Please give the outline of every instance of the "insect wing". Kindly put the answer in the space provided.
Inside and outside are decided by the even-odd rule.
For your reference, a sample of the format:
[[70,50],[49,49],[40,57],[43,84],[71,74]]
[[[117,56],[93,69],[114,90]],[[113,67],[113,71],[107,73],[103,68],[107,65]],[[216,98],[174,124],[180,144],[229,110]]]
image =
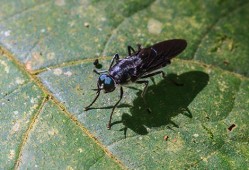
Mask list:
[[173,40],[168,40],[161,42],[158,43],[148,48],[152,48],[157,51],[157,53],[162,55],[163,58],[171,59],[178,55],[179,54],[186,48],[187,44],[186,40],[180,39],[171,39]]
[[182,52],[186,47],[187,46],[187,42],[185,40],[181,39],[172,39],[174,40],[169,40],[161,42],[158,43],[150,47],[149,47],[142,49],[138,55],[142,60],[142,63],[140,67],[140,73],[143,74],[148,73],[163,67],[170,63],[170,59],[174,58],[176,56]]

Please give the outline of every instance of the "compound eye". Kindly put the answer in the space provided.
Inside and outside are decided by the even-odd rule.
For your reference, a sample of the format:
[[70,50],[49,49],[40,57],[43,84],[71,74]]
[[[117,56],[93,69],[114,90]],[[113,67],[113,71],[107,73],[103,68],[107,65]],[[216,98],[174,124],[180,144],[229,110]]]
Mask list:
[[103,74],[99,77],[98,85],[104,89],[106,93],[111,92],[115,90],[115,83],[113,79],[113,77],[112,79],[109,75]]
[[115,90],[115,84],[113,79],[109,77],[107,78],[106,79],[104,84],[104,88],[106,92],[111,92]]
[[107,75],[103,74],[101,75],[100,76],[98,81],[98,85],[101,87],[103,87],[106,77],[106,76]]

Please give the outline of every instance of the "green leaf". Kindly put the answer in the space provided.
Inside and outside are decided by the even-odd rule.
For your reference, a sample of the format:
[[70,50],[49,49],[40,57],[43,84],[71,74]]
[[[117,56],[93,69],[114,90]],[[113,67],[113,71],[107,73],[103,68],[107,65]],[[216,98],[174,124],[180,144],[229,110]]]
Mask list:
[[[248,76],[249,58],[248,37],[249,22],[249,4],[246,0],[232,1],[213,0],[209,1],[150,1],[129,0],[125,1],[67,1],[63,0],[47,1],[12,1],[2,0],[0,8],[0,105],[0,128],[1,142],[0,169],[127,169],[187,169],[191,168],[202,169],[246,169],[249,165],[249,131],[247,127],[249,119],[249,81]],[[172,64],[163,69],[168,74],[168,80],[156,75],[151,82],[145,97],[147,105],[140,96],[144,86],[132,84],[124,88],[124,96],[113,116],[113,125],[111,131],[106,128],[112,107],[119,98],[119,87],[112,93],[102,94],[93,106],[97,108],[86,112],[83,108],[91,103],[97,92],[90,90],[96,87],[98,76],[93,73],[94,66],[92,62],[98,57],[103,69],[108,68],[112,54],[118,53],[124,58],[127,54],[127,44],[135,47],[137,43],[147,46],[163,40],[182,37],[188,41],[188,46],[182,54],[172,60]],[[169,80],[173,80],[184,85],[177,86]],[[148,107],[153,111],[149,114]]]

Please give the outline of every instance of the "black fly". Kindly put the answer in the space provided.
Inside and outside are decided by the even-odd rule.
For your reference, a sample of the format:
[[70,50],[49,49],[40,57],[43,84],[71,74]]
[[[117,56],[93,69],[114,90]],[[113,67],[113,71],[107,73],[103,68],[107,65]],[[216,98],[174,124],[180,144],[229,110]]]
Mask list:
[[118,84],[120,86],[120,97],[112,109],[107,127],[110,129],[111,125],[112,116],[115,109],[121,100],[123,96],[123,90],[122,85],[125,85],[131,82],[134,82],[140,84],[145,84],[145,87],[141,95],[144,98],[148,85],[148,80],[141,80],[155,75],[160,74],[164,77],[166,77],[165,72],[158,70],[163,67],[169,64],[171,59],[175,57],[179,54],[186,48],[187,44],[186,40],[180,39],[173,39],[171,40],[163,41],[146,48],[141,48],[140,44],[136,52],[131,46],[128,46],[128,56],[123,59],[119,59],[119,55],[115,54],[111,61],[111,63],[108,70],[102,71],[98,71],[94,70],[94,72],[100,75],[97,84],[97,95],[89,106],[85,107],[85,110],[89,110],[91,106],[92,106],[99,96],[102,89],[106,93],[114,91]]

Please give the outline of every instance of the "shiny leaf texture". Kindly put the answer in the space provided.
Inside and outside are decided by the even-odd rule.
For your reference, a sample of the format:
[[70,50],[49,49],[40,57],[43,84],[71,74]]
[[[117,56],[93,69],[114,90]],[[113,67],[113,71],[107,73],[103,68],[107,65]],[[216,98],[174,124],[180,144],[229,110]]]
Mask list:
[[[53,0],[31,0],[13,1],[1,0],[0,13],[0,106],[0,128],[1,142],[0,169],[163,169],[247,169],[249,165],[249,131],[247,126],[249,119],[249,49],[248,45],[249,41],[249,4],[247,0],[230,1],[216,0],[206,1],[132,0],[125,1]],[[98,75],[93,73],[95,59],[99,59],[102,69],[107,69],[114,54],[119,53],[121,57],[127,57],[127,44],[136,47],[137,43],[145,47],[161,41],[175,38],[187,39],[188,44],[186,50],[172,61],[172,64],[163,69],[169,78],[164,79],[159,75],[152,79],[145,97],[148,105],[145,104],[140,96],[144,85],[131,84],[124,88],[124,96],[113,117],[113,125],[110,131],[106,127],[112,107],[119,98],[119,91],[101,95],[94,105],[95,109],[84,111],[84,107],[90,103],[96,94],[93,90],[96,86]],[[184,85],[177,86],[169,80],[173,80]],[[152,110],[151,114],[146,110],[147,106]]]

